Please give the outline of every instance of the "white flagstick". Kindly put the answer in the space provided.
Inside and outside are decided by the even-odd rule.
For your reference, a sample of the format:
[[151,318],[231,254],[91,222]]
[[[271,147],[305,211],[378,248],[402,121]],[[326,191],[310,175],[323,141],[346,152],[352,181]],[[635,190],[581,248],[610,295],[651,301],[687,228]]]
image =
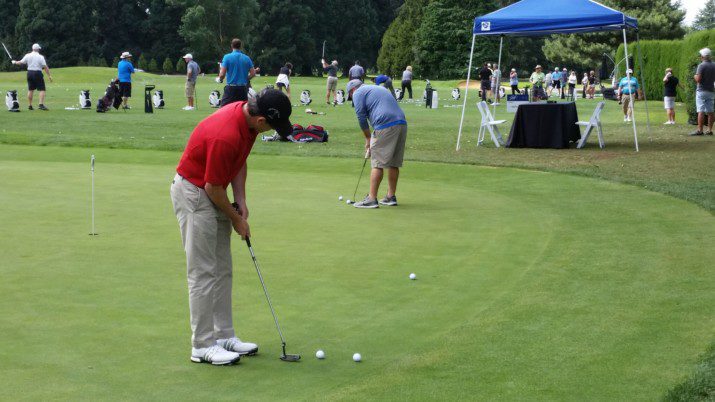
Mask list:
[[94,183],[95,161],[95,155],[91,155],[91,220],[92,226],[90,234],[92,236],[96,236],[97,234],[95,230],[95,206],[94,187]]

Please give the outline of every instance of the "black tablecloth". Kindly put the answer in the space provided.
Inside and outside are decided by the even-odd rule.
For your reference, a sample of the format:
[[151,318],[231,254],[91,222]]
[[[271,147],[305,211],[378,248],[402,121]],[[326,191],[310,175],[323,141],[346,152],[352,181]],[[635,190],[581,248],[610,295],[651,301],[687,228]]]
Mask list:
[[578,119],[576,106],[574,102],[565,103],[532,103],[519,105],[511,129],[506,147],[555,148],[568,148],[570,142],[577,142],[580,138],[580,131],[576,123]]

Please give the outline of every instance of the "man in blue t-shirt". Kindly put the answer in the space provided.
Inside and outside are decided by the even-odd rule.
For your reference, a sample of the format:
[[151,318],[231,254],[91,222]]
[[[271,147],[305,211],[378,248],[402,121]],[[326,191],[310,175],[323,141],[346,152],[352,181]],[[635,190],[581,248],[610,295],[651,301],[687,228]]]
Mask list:
[[389,90],[392,95],[396,100],[396,96],[395,94],[392,80],[389,76],[382,74],[372,78],[372,81],[377,85],[382,86]]
[[132,85],[131,82],[131,74],[135,73],[135,69],[131,61],[132,55],[126,51],[121,54],[119,63],[118,64],[118,77],[121,97],[123,102],[123,109],[129,109],[128,100],[131,96]]
[[232,51],[224,56],[221,65],[218,82],[223,82],[225,77],[226,83],[223,96],[220,102],[221,107],[237,101],[246,101],[248,98],[248,90],[249,80],[255,76],[256,72],[252,60],[241,51],[242,43],[240,39],[234,38],[231,43]]
[[639,89],[639,85],[637,79],[632,76],[633,72],[630,68],[626,73],[627,75],[619,81],[618,88],[619,95],[622,100],[622,104],[624,116],[624,122],[630,122],[632,119],[632,114],[633,108],[631,103],[631,99],[636,100]]

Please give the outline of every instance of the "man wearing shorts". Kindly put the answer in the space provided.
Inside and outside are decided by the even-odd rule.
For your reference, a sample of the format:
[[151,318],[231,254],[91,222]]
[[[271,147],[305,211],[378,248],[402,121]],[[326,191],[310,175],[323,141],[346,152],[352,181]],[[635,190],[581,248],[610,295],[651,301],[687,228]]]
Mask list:
[[123,52],[120,57],[121,61],[118,64],[118,75],[120,91],[120,94],[122,98],[123,105],[123,109],[129,109],[128,100],[131,96],[132,91],[131,74],[135,73],[135,69],[131,61],[132,55],[128,52]]
[[194,110],[195,104],[195,98],[194,100],[196,81],[198,76],[200,72],[200,68],[198,64],[193,59],[192,54],[188,53],[183,57],[186,63],[187,67],[186,81],[185,86],[185,95],[187,99],[187,106],[184,107],[183,110]]
[[38,51],[42,49],[38,43],[32,45],[32,52],[27,54],[19,61],[12,61],[12,64],[19,65],[27,65],[28,101],[29,103],[28,110],[34,110],[32,105],[34,92],[36,89],[39,93],[39,109],[46,111],[48,110],[44,104],[46,89],[44,79],[42,72],[44,70],[47,74],[48,78],[52,83],[52,79],[49,68],[44,57]]
[[226,79],[226,84],[224,88],[224,93],[220,103],[221,107],[239,101],[246,101],[248,98],[249,81],[256,75],[256,70],[250,57],[241,52],[242,44],[240,39],[234,38],[231,43],[232,52],[224,55],[219,73],[218,82],[223,82],[224,78]]
[[639,89],[639,85],[637,79],[632,75],[633,71],[629,68],[626,72],[627,75],[619,81],[618,87],[619,95],[622,100],[622,107],[624,115],[624,122],[632,122],[633,106],[630,101],[637,99],[637,93]]
[[293,64],[287,61],[284,66],[280,70],[276,80],[276,86],[281,92],[285,89],[288,97],[291,98],[290,89],[290,78],[292,74]]
[[[266,89],[246,102],[240,101],[226,105],[200,122],[193,131],[178,165],[170,191],[175,214],[178,221],[187,262],[187,272],[192,343],[191,362],[227,365],[237,362],[241,355],[257,354],[258,347],[255,343],[243,342],[236,336],[232,314],[232,280],[231,241],[232,228],[244,239],[251,237],[247,221],[249,214],[246,201],[247,158],[259,133],[274,129],[283,137],[290,135],[292,127],[290,123],[291,103],[285,94],[273,89]],[[231,184],[234,203],[230,202],[227,191]]]
[[327,78],[326,93],[326,103],[330,105],[330,97],[332,92],[334,101],[333,105],[337,104],[337,100],[335,98],[337,87],[338,80],[337,76],[338,68],[338,64],[337,60],[333,60],[331,64],[327,64],[325,60],[321,60],[324,72],[326,72],[328,76]]
[[663,124],[667,125],[671,125],[675,124],[675,101],[677,94],[677,87],[679,83],[678,78],[674,76],[672,72],[672,68],[667,68],[665,71],[665,76],[663,80],[664,84],[664,107],[667,113],[668,120]]
[[[352,99],[359,124],[365,138],[365,150],[371,157],[370,193],[363,200],[354,204],[355,208],[377,208],[381,205],[390,206],[397,206],[396,191],[400,168],[403,162],[405,145],[407,133],[407,124],[404,113],[400,108],[394,96],[385,88],[374,85],[365,85],[359,80],[352,80],[347,84],[346,91],[350,99]],[[383,176],[383,169],[388,169],[388,190],[386,196],[378,202],[377,195]],[[373,129],[372,135],[369,129],[371,125]]]
[[[698,114],[698,130],[690,134],[694,136],[707,135],[713,135],[713,124],[715,108],[715,64],[711,59],[711,50],[707,48],[700,49],[701,62],[698,66],[694,78],[697,84],[696,93],[696,110]],[[708,131],[704,133],[704,129],[706,117],[707,117]]]
[[478,74],[480,78],[481,86],[481,97],[483,101],[487,101],[491,102],[491,99],[488,100],[488,94],[491,90],[491,81],[492,71],[488,63],[485,63],[483,67],[479,70]]

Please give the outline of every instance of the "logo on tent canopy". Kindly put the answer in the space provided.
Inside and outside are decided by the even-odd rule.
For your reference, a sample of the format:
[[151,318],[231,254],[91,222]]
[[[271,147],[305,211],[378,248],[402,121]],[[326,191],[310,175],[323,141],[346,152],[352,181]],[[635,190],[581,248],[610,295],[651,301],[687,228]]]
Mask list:
[[491,29],[491,23],[489,22],[481,22],[481,31],[490,31]]

